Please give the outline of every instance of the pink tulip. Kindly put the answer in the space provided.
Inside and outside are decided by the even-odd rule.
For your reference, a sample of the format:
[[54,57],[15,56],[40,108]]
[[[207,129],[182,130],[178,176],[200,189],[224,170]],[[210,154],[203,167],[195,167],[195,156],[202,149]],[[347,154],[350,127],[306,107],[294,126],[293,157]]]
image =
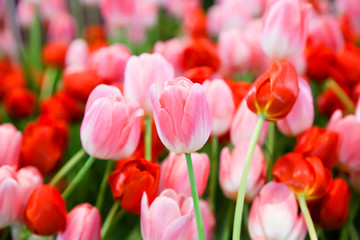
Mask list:
[[69,42],[75,38],[76,30],[76,23],[74,18],[69,13],[63,12],[57,15],[50,20],[48,28],[48,37],[49,41],[56,41],[61,40],[59,41]]
[[2,166],[7,165],[11,167],[15,170],[19,167],[19,162],[20,152],[22,140],[22,133],[15,128],[11,123],[7,123],[0,125],[0,166]]
[[150,90],[150,94],[153,107],[153,113],[155,122],[159,137],[164,145],[170,150],[176,153],[190,153],[201,149],[208,139],[211,131],[211,115],[209,105],[207,101],[205,91],[202,85],[196,83],[194,84],[188,79],[183,77],[179,77],[165,82],[163,91],[159,94],[155,86],[153,85]]
[[166,10],[172,15],[180,19],[183,19],[185,14],[188,9],[193,8],[197,8],[201,6],[201,4],[200,0],[163,0],[163,4],[165,9]]
[[280,1],[275,1],[267,8],[263,18],[263,28],[261,41],[264,52],[270,57],[277,60],[284,59],[291,59],[301,54],[305,46],[308,29],[308,21],[309,5],[301,5],[299,0],[278,0]]
[[70,211],[67,215],[67,222],[65,231],[58,234],[56,239],[59,240],[101,240],[100,231],[101,233],[101,216],[99,210],[88,203],[84,203],[77,206]]
[[[35,14],[35,6],[32,4],[27,0],[20,0],[17,6],[17,18],[19,22],[20,25],[25,28],[29,28],[31,25],[33,21]],[[6,2],[4,0],[2,1]]]
[[[234,148],[231,153],[228,147],[223,148],[220,158],[219,181],[220,185],[225,195],[226,196],[231,199],[236,200],[241,181],[242,174],[250,141],[240,141]],[[249,202],[255,198],[259,192],[261,188],[265,183],[266,179],[266,171],[265,160],[260,147],[256,145],[250,168],[249,175],[246,185],[245,199]]]
[[24,219],[24,213],[25,207],[30,196],[33,190],[38,186],[42,185],[43,183],[43,178],[39,170],[36,168],[32,166],[28,166],[20,169],[16,174],[19,183],[19,187],[21,196],[21,202],[22,202],[20,211],[19,212],[17,220],[19,223],[23,223]]
[[143,108],[145,115],[152,116],[152,107],[150,97],[150,88],[153,83],[157,90],[155,91],[160,92],[166,80],[174,78],[174,70],[170,63],[167,62],[161,55],[157,53],[153,54],[144,53],[139,56],[132,56],[128,61],[125,69],[124,88],[124,95],[128,98],[138,102],[141,108]]
[[[178,155],[174,152],[170,152],[168,156],[161,165],[160,181],[159,184],[158,193],[168,188],[174,189],[177,192],[186,196],[192,196],[185,156],[184,154]],[[209,157],[204,153],[192,153],[191,157],[194,170],[195,179],[198,195],[201,196],[206,188],[209,175],[210,168],[210,164]]]
[[342,118],[342,114],[340,110],[336,110],[332,115],[328,124],[327,129],[328,130],[338,133],[339,138],[337,148],[337,161],[336,165],[340,168],[346,171],[359,171],[360,169],[360,122],[358,122],[353,114],[350,114]]
[[314,117],[314,111],[313,98],[310,86],[307,81],[303,78],[299,76],[299,87],[300,91],[297,99],[293,107],[288,115],[284,118],[276,122],[277,126],[282,133],[288,136],[297,136],[308,129],[313,125]]
[[[178,239],[189,240],[197,237],[197,231],[192,198],[179,195],[172,189],[166,189],[154,200],[149,207],[146,193],[143,195],[141,205],[141,232],[144,240],[157,240]],[[208,204],[202,200],[200,200],[200,208],[204,226],[205,239],[211,239],[214,226],[215,226],[215,218],[213,214],[210,210]]]
[[[249,109],[247,105],[246,100],[242,100],[235,114],[233,121],[231,125],[230,134],[231,144],[236,145],[243,140],[250,140],[255,129],[255,126],[258,119],[258,116]],[[267,135],[269,123],[265,122],[260,133],[258,144],[261,145],[263,144]]]
[[220,136],[226,133],[230,128],[235,110],[235,106],[233,97],[232,92],[229,86],[221,79],[216,79],[212,80],[208,80],[203,83],[205,90],[206,96],[209,103],[211,113],[212,117],[212,125],[211,134],[215,136]]
[[351,29],[356,35],[360,35],[360,4],[359,0],[335,0],[334,3],[336,10],[338,14],[339,15],[343,17],[345,16],[347,17],[349,21],[349,25]]
[[67,67],[71,66],[72,67],[84,67],[88,66],[89,62],[88,59],[90,54],[88,45],[85,40],[84,40],[80,38],[72,41],[68,48],[66,55],[65,62]]
[[131,52],[125,45],[119,44],[115,44],[107,47],[103,47],[91,54],[90,59],[90,64],[97,72],[99,77],[107,84],[118,83],[122,83],[124,78],[124,73],[126,64],[128,60],[131,56]]
[[305,239],[307,231],[306,224],[303,216],[298,216],[298,205],[294,194],[285,184],[273,182],[269,182],[262,188],[258,197],[254,201],[251,207],[249,218],[248,227],[251,239],[258,239],[297,240]]
[[16,220],[21,207],[21,196],[19,188],[19,183],[14,170],[10,167],[5,165],[5,166],[0,167],[0,229],[6,227]]
[[66,0],[44,0],[41,2],[40,9],[40,14],[43,20],[47,22],[51,20],[51,19],[55,17],[59,14],[66,12],[68,12],[67,4]]
[[81,140],[83,147],[88,154],[97,158],[104,159],[111,159],[118,160],[130,156],[136,148],[139,141],[140,133],[140,119],[143,114],[143,110],[139,108],[135,102],[127,101],[118,88],[101,84],[92,91],[88,99],[85,110],[85,115],[81,125],[80,134]]
[[0,51],[9,57],[11,60],[16,61],[18,56],[18,48],[16,40],[14,35],[10,28],[4,28],[0,33]]

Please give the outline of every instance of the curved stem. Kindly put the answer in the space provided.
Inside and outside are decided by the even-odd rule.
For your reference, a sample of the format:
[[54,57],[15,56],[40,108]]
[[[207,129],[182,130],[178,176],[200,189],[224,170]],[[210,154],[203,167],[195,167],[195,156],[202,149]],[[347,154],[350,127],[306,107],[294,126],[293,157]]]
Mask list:
[[353,113],[355,109],[355,105],[352,100],[342,88],[332,79],[328,79],[326,82],[326,86],[333,91],[346,108],[347,112],[352,113]]
[[237,197],[236,204],[234,220],[233,235],[233,240],[237,240],[240,239],[241,232],[242,216],[244,204],[246,184],[251,162],[253,155],[257,142],[261,129],[266,119],[266,117],[262,115],[260,115],[256,125],[255,128],[254,132],[251,139],[245,162],[240,185]]
[[145,157],[146,159],[151,161],[152,155],[152,150],[151,146],[152,142],[152,117],[148,116],[146,116],[145,119],[146,126],[145,139]]
[[271,177],[272,168],[274,153],[274,149],[275,131],[275,122],[270,122],[269,124],[269,128],[267,142],[268,155],[266,159],[267,159],[267,180],[270,181]]
[[210,194],[210,209],[213,210],[214,210],[215,206],[216,188],[217,178],[218,160],[217,162],[218,148],[218,138],[217,136],[213,136],[211,140],[212,144],[211,153],[210,165],[211,163],[210,170],[210,181],[209,185],[210,191],[209,196]]
[[104,239],[110,228],[112,221],[114,218],[116,213],[120,207],[120,204],[116,202],[115,202],[109,212],[108,215],[105,220],[101,230],[101,238]]
[[75,177],[67,187],[61,196],[65,199],[70,195],[73,190],[81,180],[83,177],[87,172],[90,168],[91,166],[94,162],[96,158],[92,156],[90,156],[85,164],[78,173]]
[[86,153],[84,149],[80,149],[65,165],[61,168],[51,180],[49,183],[49,184],[54,186],[58,183],[60,179],[66,175],[73,167],[73,166],[81,160]]
[[305,196],[300,195],[299,194],[298,199],[300,206],[302,212],[305,219],[308,230],[309,235],[311,240],[315,240],[319,239],[317,237],[315,228],[312,220],[311,217],[310,213],[306,204],[306,200]]
[[185,155],[187,163],[188,171],[190,182],[192,195],[195,213],[196,220],[199,239],[199,240],[203,240],[205,239],[204,235],[203,226],[200,209],[199,203],[199,199],[197,191],[196,185],[193,168],[192,164],[191,155],[190,153],[185,153]]
[[108,177],[115,164],[115,161],[109,160],[108,161],[104,175],[101,183],[100,188],[96,202],[96,207],[100,212],[102,207],[102,206],[105,194],[107,183],[106,185]]

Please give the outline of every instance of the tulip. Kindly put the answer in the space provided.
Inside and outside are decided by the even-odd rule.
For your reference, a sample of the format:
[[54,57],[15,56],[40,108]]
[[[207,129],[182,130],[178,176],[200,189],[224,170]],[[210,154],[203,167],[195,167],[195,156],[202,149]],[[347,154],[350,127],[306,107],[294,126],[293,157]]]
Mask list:
[[22,133],[15,128],[11,123],[6,123],[1,125],[0,126],[0,166],[8,165],[8,166],[13,168],[15,171],[19,166],[19,161],[22,138]]
[[[246,158],[246,154],[250,144],[250,140],[243,140],[237,143],[231,153],[228,147],[223,148],[221,152],[220,159],[219,182],[225,196],[233,200],[236,200],[240,185],[245,162]],[[253,200],[258,194],[260,190],[265,183],[266,179],[266,170],[265,159],[262,152],[260,147],[256,145],[250,168],[249,172],[249,176],[246,185],[245,196],[245,200],[249,202]]]
[[211,68],[207,66],[203,66],[201,67],[197,67],[191,68],[185,71],[182,75],[190,80],[194,83],[198,83],[201,84],[205,81],[211,78],[214,72],[215,71]]
[[30,196],[27,204],[25,209],[25,213],[24,217],[26,226],[31,232],[41,236],[49,236],[65,230],[66,224],[66,210],[65,201],[57,189],[51,185],[41,185],[34,189]]
[[263,25],[261,42],[264,51],[271,59],[291,59],[301,54],[305,46],[308,32],[309,12],[310,6],[306,4],[301,4],[299,0],[280,0],[269,5],[266,10],[263,17]]
[[359,97],[356,105],[355,114],[355,115],[358,122],[360,122],[360,99]]
[[211,131],[211,115],[209,106],[206,97],[204,89],[200,84],[194,84],[189,80],[183,77],[179,77],[177,78],[166,81],[162,92],[161,92],[159,96],[154,85],[150,90],[150,94],[153,107],[154,118],[159,136],[164,145],[170,150],[176,153],[190,153],[201,149],[208,139]]
[[[196,238],[196,228],[193,205],[191,197],[185,197],[176,193],[173,189],[166,189],[154,200],[149,207],[147,196],[146,194],[143,195],[141,203],[141,233],[144,240],[179,239],[183,239],[188,240]],[[215,218],[209,209],[208,205],[201,199],[201,208],[204,224],[206,239],[211,239],[214,226],[215,226]]]
[[16,16],[18,20],[21,27],[28,28],[30,27],[35,15],[36,8],[27,0],[20,0],[17,5]]
[[37,168],[30,166],[26,167],[24,167],[19,170],[16,174],[19,184],[19,188],[21,196],[21,202],[22,202],[20,210],[17,218],[17,222],[22,223],[24,222],[24,214],[26,205],[31,194],[34,189],[39,186],[43,184],[43,178],[40,172]]
[[89,204],[85,203],[77,206],[70,211],[67,215],[67,220],[65,231],[61,232],[57,235],[57,240],[65,240],[69,239],[76,240],[101,240],[100,234],[101,228],[101,217],[100,213],[98,209]]
[[299,94],[297,99],[293,107],[289,113],[286,117],[276,122],[276,124],[279,129],[284,135],[291,136],[296,136],[300,134],[308,129],[313,125],[314,117],[314,111],[313,98],[310,86],[306,80],[300,77],[299,78]]
[[152,116],[152,107],[150,99],[150,93],[149,93],[151,85],[153,84],[157,87],[157,92],[160,92],[166,80],[174,78],[174,70],[170,63],[167,62],[161,55],[156,53],[154,54],[143,53],[138,57],[133,55],[128,61],[125,69],[124,88],[124,94],[127,98],[138,102],[140,106],[144,111],[147,116]]
[[30,116],[33,112],[35,108],[35,97],[34,93],[25,88],[14,88],[5,95],[4,100],[4,106],[8,113],[12,116],[16,118],[24,118]]
[[[187,169],[186,162],[184,154],[178,155],[174,152],[170,152],[168,156],[161,165],[161,169],[160,178],[159,188],[158,193],[168,188],[170,188],[174,190],[178,193],[182,194],[186,196],[191,196],[191,191],[189,179]],[[209,157],[204,153],[192,153],[191,156],[194,169],[195,178],[198,195],[201,196],[204,192],[206,188],[209,175],[210,168],[210,164]]]
[[66,66],[86,66],[90,63],[88,62],[89,54],[89,49],[88,45],[84,39],[79,38],[74,40],[70,43],[70,44],[67,51],[65,60]]
[[48,39],[51,41],[63,41],[68,43],[75,38],[76,30],[76,24],[75,20],[72,16],[72,15],[66,12],[62,12],[51,18],[48,27]]
[[[203,85],[205,89],[206,96],[208,101],[212,117],[212,125],[211,134],[215,136],[220,136],[226,133],[229,129],[232,121],[235,108],[234,102],[231,90],[227,84],[221,79],[213,79],[215,80],[203,82]],[[220,97],[221,101],[218,101]]]
[[139,159],[131,159],[119,161],[114,172],[109,176],[108,181],[115,201],[121,202],[122,208],[131,213],[136,214],[140,214],[141,200],[144,192],[146,192],[148,199],[150,203],[155,199],[159,183],[160,171],[158,165],[147,160],[143,158]]
[[338,141],[338,134],[334,132],[325,129],[321,129],[318,127],[314,126],[308,130],[304,133],[298,137],[296,146],[294,152],[301,153],[306,156],[310,157],[314,156],[320,158],[326,168],[330,170],[332,169],[335,163],[336,159],[336,153],[337,155],[336,149]]
[[345,106],[331,89],[328,89],[326,90],[318,96],[317,101],[317,107],[320,113],[329,117],[337,110],[345,111],[346,107]]
[[198,0],[161,0],[163,3],[165,9],[172,15],[180,19],[184,19],[184,18],[189,10],[190,9],[198,8],[201,6],[201,2]]
[[258,197],[254,201],[251,207],[250,211],[248,227],[251,239],[276,239],[280,240],[297,239],[305,239],[306,233],[306,227],[304,217],[298,215],[298,205],[294,194],[282,183],[270,182],[262,188]]
[[276,121],[285,117],[291,110],[296,101],[299,93],[298,78],[295,68],[286,60],[282,60],[273,63],[269,70],[255,80],[250,89],[247,96],[247,104],[250,110],[259,115],[264,115],[268,121]]
[[348,215],[349,209],[349,205],[351,192],[347,184],[344,180],[340,179],[334,179],[330,185],[329,189],[325,195],[319,200],[309,205],[310,210],[312,218],[316,224],[317,223],[322,228],[326,230],[334,230],[340,228],[346,222]]
[[360,123],[356,119],[356,118],[352,113],[342,118],[342,113],[338,110],[333,113],[331,117],[326,130],[332,131],[338,133],[339,138],[336,149],[337,149],[337,160],[336,165],[340,168],[346,171],[356,171],[360,170],[360,151],[359,147],[360,141]]
[[62,155],[66,149],[68,138],[68,131],[66,123],[62,121],[54,119],[54,118],[48,115],[43,115],[35,122],[29,123],[26,127],[23,134],[23,141],[21,149],[21,162],[22,166],[32,165],[36,167],[44,174],[52,172],[60,163]]
[[21,206],[21,196],[19,187],[19,183],[14,170],[9,166],[5,165],[5,166],[0,167],[0,228],[6,227],[16,220],[16,218],[20,210]]
[[49,22],[51,19],[60,14],[68,11],[67,2],[64,0],[43,0],[41,5],[39,6],[40,8],[40,14],[42,18],[45,22]]
[[[247,94],[250,87],[250,83],[241,81],[236,81],[229,79],[226,80],[226,82],[229,86],[232,92],[235,105],[236,109],[238,109],[243,99]],[[247,110],[250,112],[252,111]],[[245,104],[246,106],[248,105],[246,104]],[[248,109],[247,107],[246,109]]]
[[[240,142],[245,140],[249,141],[251,138],[255,128],[257,122],[259,117],[251,111],[249,109],[247,105],[246,100],[242,100],[240,105],[237,110],[231,124],[230,135],[231,143],[236,146]],[[269,127],[269,123],[265,122],[263,127],[262,127],[258,141],[258,145],[263,145],[268,132]]]
[[305,157],[301,154],[297,153],[289,153],[279,158],[274,165],[272,173],[275,178],[275,181],[280,182],[285,184],[298,196],[303,196],[307,199],[316,199],[322,197],[327,191],[331,183],[332,178],[331,174],[329,170],[325,168],[321,161],[318,157]]
[[121,159],[130,156],[135,150],[139,141],[140,133],[140,119],[143,114],[143,110],[139,108],[137,104],[130,101],[126,101],[119,89],[115,87],[101,84],[93,90],[88,99],[85,110],[85,115],[81,125],[80,134],[82,145],[86,152],[90,155],[100,159]]
[[7,92],[14,88],[20,88],[25,87],[26,83],[25,77],[24,76],[20,67],[15,65],[16,66],[9,66],[8,68],[0,79],[0,87],[1,85],[0,92],[0,98],[2,99]]
[[53,42],[48,42],[43,48],[42,57],[45,64],[54,66],[59,68],[63,68],[65,64],[65,59],[68,46],[68,44],[64,42],[60,41],[51,41]]

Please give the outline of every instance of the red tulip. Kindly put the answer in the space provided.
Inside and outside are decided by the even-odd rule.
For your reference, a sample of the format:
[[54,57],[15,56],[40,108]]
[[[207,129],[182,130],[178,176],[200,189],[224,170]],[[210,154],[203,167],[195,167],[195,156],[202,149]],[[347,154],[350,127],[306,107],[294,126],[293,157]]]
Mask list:
[[0,98],[1,98],[9,91],[14,88],[20,87],[24,87],[26,82],[23,74],[20,67],[16,66],[2,66],[5,68],[0,70]]
[[279,158],[275,164],[272,172],[275,177],[275,181],[285,183],[297,196],[302,195],[306,197],[306,199],[314,199],[322,197],[327,191],[331,182],[331,174],[328,169],[324,167],[321,161],[318,157],[305,157],[301,154],[297,153],[289,153],[284,156]]
[[30,196],[27,204],[25,210],[25,223],[28,229],[32,232],[38,235],[45,236],[49,236],[61,231],[64,231],[66,226],[66,211],[65,200],[61,196],[58,190],[54,187],[50,185],[42,185],[34,189],[34,190]]
[[344,180],[340,179],[336,179],[332,181],[332,182],[326,194],[320,199],[314,203],[309,204],[309,207],[313,221],[324,229],[327,230],[334,230],[340,228],[346,221],[348,216],[349,208],[349,204],[351,192],[347,184]]
[[225,81],[229,86],[232,91],[233,96],[236,109],[238,108],[244,97],[246,97],[247,94],[250,88],[250,83],[242,81],[235,81],[231,79],[226,79]]
[[140,214],[141,200],[142,196],[145,191],[150,203],[155,199],[159,183],[160,171],[158,165],[147,160],[143,158],[138,159],[123,160],[119,161],[114,172],[109,176],[108,180],[113,196],[114,200],[121,202],[122,208],[131,213],[136,214]]
[[250,88],[247,97],[247,103],[250,110],[257,114],[264,115],[266,116],[268,121],[276,121],[285,117],[291,110],[296,101],[299,93],[298,76],[295,69],[292,64],[285,60],[274,62],[268,71],[257,78]]
[[316,126],[314,126],[297,138],[297,144],[295,148],[295,152],[300,153],[308,157],[312,157],[313,156],[317,157],[321,159],[325,167],[331,170],[335,163],[337,154],[336,153],[336,149],[338,141],[338,133],[334,132],[324,129],[322,129]]
[[332,49],[321,44],[322,45],[318,45],[314,46],[308,45],[305,51],[307,62],[307,64],[306,75],[315,80],[320,81],[324,80],[329,77],[329,70],[334,63],[335,61],[335,53]]
[[68,44],[64,42],[60,41],[51,41],[53,42],[49,42],[44,46],[42,54],[43,60],[46,65],[51,65],[56,67],[63,68],[65,64],[65,59],[68,46]]
[[316,104],[319,111],[321,113],[328,116],[331,116],[333,112],[334,112],[338,109],[340,109],[342,111],[346,110],[345,109],[345,107],[343,104],[335,94],[332,90],[328,89],[319,95],[317,99],[317,103]]
[[34,110],[35,106],[35,95],[30,91],[25,88],[20,87],[22,88],[14,88],[8,92],[5,96],[4,100],[4,104],[5,108],[9,114],[17,118],[23,118],[28,116],[31,115]]
[[23,133],[23,141],[21,149],[21,162],[23,166],[30,165],[37,167],[43,174],[46,174],[53,171],[60,163],[61,158],[67,144],[68,136],[68,132],[66,122],[58,120],[48,115],[43,115],[35,122],[29,123]]
[[207,66],[200,66],[202,67],[197,67],[191,68],[186,71],[182,74],[183,76],[189,79],[194,83],[198,83],[201,84],[206,80],[211,79],[211,77],[214,72],[215,71],[211,68]]
[[184,12],[184,23],[183,25],[186,33],[192,37],[195,38],[207,37],[207,30],[206,19],[207,21],[206,15],[203,9],[199,7],[193,7]]

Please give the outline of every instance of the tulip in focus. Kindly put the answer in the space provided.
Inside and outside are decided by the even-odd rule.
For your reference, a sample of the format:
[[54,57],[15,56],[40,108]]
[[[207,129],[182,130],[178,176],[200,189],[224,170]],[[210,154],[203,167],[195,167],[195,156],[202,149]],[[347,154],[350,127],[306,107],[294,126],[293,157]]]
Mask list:
[[144,191],[148,197],[148,201],[151,203],[156,196],[157,191],[159,183],[160,173],[159,166],[143,158],[140,159],[130,159],[119,161],[114,172],[109,176],[108,180],[113,196],[114,200],[120,202],[123,209],[131,213],[136,214],[140,214],[140,205]]
[[201,149],[208,139],[211,131],[211,114],[204,88],[199,84],[193,84],[188,78],[180,77],[166,81],[163,90],[159,95],[155,86],[152,86],[150,90],[150,94],[153,107],[154,117],[159,136],[164,145],[170,150],[176,153],[190,153]]
[[56,240],[101,240],[100,234],[101,228],[101,216],[99,210],[87,203],[85,203],[77,206],[70,211],[67,215],[67,220],[66,227],[65,231],[58,233]]
[[[246,154],[248,150],[250,144],[250,140],[243,140],[237,143],[231,153],[228,147],[223,148],[221,152],[220,158],[219,181],[221,188],[224,192],[225,196],[233,200],[236,200],[241,182],[242,174],[246,158]],[[260,147],[256,145],[254,153],[250,167],[249,174],[246,184],[245,195],[245,200],[248,202],[252,201],[258,194],[260,190],[266,181],[266,170],[265,159],[262,152]]]
[[11,167],[15,170],[19,167],[20,153],[21,146],[22,140],[22,133],[15,128],[11,123],[7,123],[0,125],[0,166],[9,165],[7,166]]
[[[170,188],[174,190],[178,193],[182,194],[186,196],[191,196],[191,190],[187,167],[185,158],[185,154],[178,155],[174,152],[170,152],[168,156],[164,161],[161,166],[159,190],[158,193],[166,189]],[[196,185],[199,197],[203,194],[206,188],[209,175],[210,168],[210,164],[209,157],[204,153],[191,153],[191,157],[194,168],[194,172]]]
[[90,95],[86,104],[85,115],[81,124],[80,135],[82,145],[86,152],[90,155],[100,159],[121,159],[130,156],[135,150],[138,144],[140,135],[140,119],[143,114],[143,110],[134,102],[126,100],[118,88],[101,84],[94,89]]
[[41,185],[34,189],[30,196],[27,204],[25,210],[25,223],[27,227],[31,232],[41,236],[49,236],[65,230],[66,224],[66,210],[65,201],[57,189],[51,185]]
[[298,206],[295,195],[291,191],[285,184],[273,182],[269,182],[262,188],[258,197],[254,201],[251,207],[249,218],[248,227],[251,239],[266,239],[289,240],[304,240],[307,232],[304,216],[298,216]]

